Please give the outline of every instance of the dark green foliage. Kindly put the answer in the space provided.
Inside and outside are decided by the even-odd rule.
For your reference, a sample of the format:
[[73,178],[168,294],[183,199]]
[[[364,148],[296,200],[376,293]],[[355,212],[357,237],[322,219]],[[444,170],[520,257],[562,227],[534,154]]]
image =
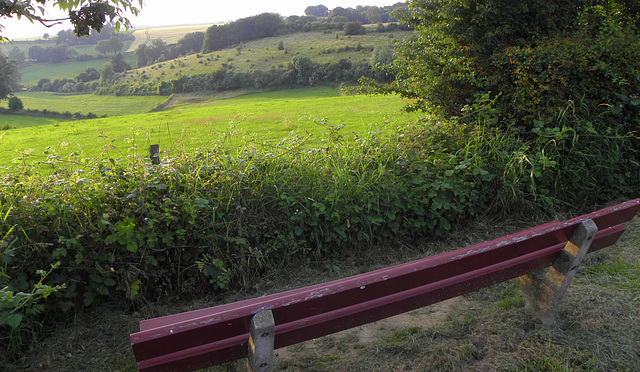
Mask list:
[[503,0],[480,1],[467,0],[458,2],[438,1],[413,1],[403,16],[404,21],[416,28],[418,36],[404,45],[395,64],[396,82],[385,86],[370,85],[380,92],[395,92],[416,100],[407,108],[439,112],[446,117],[462,115],[462,109],[483,94],[489,93],[496,97],[495,106],[500,114],[500,126],[515,124],[529,130],[533,128],[535,120],[550,122],[571,102],[581,102],[596,110],[603,105],[608,105],[632,122],[637,115],[634,92],[640,91],[639,38],[635,23],[638,18],[637,7],[615,1],[598,2],[585,0],[563,1],[523,1],[516,4]]
[[193,32],[186,35],[179,40],[177,44],[177,53],[180,55],[184,55],[196,53],[202,50],[204,39],[204,32]]
[[104,55],[112,53],[115,54],[121,51],[124,45],[121,39],[115,36],[113,36],[107,40],[102,40],[96,45],[95,50]]
[[[83,72],[76,76],[75,80],[79,82],[87,82],[99,79],[100,78],[100,74],[97,70],[97,69],[91,67],[89,68],[88,68]],[[39,81],[38,83],[38,87],[42,89],[42,87]],[[48,80],[46,79],[41,79],[41,81],[44,80]]]
[[620,123],[626,123],[628,130],[636,130],[640,124],[640,100],[636,93],[640,90],[640,39],[634,29],[610,24],[593,35],[585,32],[577,32],[565,37],[553,38],[539,43],[537,47],[514,47],[506,49],[503,54],[494,57],[494,67],[503,73],[499,76],[502,96],[498,100],[505,118],[531,128],[536,120],[550,125],[555,121],[559,112],[571,102],[587,106],[595,114],[603,114],[596,120],[602,125],[616,126]]
[[[92,31],[101,31],[105,25],[110,22],[115,24],[116,31],[122,25],[129,27],[131,23],[125,18],[124,13],[129,12],[135,16],[139,11],[134,5],[135,1],[129,0],[108,0],[90,1],[86,0],[66,1],[35,0],[37,1],[13,2],[0,2],[0,17],[23,19],[32,23],[39,23],[48,27],[58,24],[61,20],[47,14],[44,5],[54,7],[68,14],[68,18],[74,26],[73,32],[78,36],[89,36]],[[5,41],[4,37],[0,35],[0,42]],[[4,28],[0,24],[0,31]]]
[[114,72],[119,73],[125,72],[126,71],[131,70],[131,66],[125,61],[124,56],[123,54],[119,52],[114,55],[111,59],[111,64],[113,68]]
[[308,6],[305,10],[305,15],[309,16],[324,17],[328,16],[329,12],[329,10],[326,6],[322,5],[317,5],[319,6]]
[[348,22],[344,24],[344,31],[345,35],[356,35],[365,34],[366,30],[361,23],[357,22]]
[[0,53],[0,101],[5,99],[18,88],[18,83],[20,79],[21,75],[18,68],[18,62],[5,56]]
[[24,107],[22,102],[19,98],[15,96],[11,96],[8,101],[8,104],[9,110],[14,111],[18,111],[23,109]]
[[249,41],[267,37],[274,36],[278,30],[284,26],[284,22],[279,15],[271,13],[264,13],[259,15],[242,19],[223,25],[215,25],[206,30],[202,52],[207,53],[226,48],[244,41]]

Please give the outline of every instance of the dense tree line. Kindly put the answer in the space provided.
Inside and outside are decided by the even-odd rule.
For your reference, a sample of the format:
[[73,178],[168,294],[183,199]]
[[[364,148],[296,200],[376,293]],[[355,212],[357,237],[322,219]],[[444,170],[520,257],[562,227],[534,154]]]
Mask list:
[[137,63],[137,67],[144,67],[155,63],[162,62],[190,54],[199,53],[202,47],[205,36],[204,32],[194,32],[188,34],[183,37],[175,44],[168,44],[160,39],[153,39],[148,43],[142,44],[136,49]]
[[259,15],[240,19],[230,23],[222,25],[214,25],[207,29],[205,34],[202,52],[207,53],[232,46],[242,42],[249,41],[274,36],[284,25],[283,19],[280,15],[272,13],[264,13]]
[[99,33],[94,30],[93,29],[87,37],[80,37],[76,36],[73,30],[62,30],[57,33],[55,40],[57,44],[62,44],[70,46],[79,45],[96,45],[102,41],[105,41],[115,37],[124,42],[125,41],[134,40],[135,36],[131,33],[122,32],[116,32],[115,27],[110,24],[106,24]]
[[380,24],[384,30],[383,23],[398,21],[390,13],[396,9],[407,7],[403,2],[383,8],[373,6],[350,8],[344,8],[338,7],[330,11],[323,5],[306,8],[306,16],[291,16],[284,19],[277,14],[267,13],[252,17],[245,18],[223,25],[215,25],[206,30],[202,51],[206,53],[230,47],[239,43],[272,36],[292,33],[325,30],[343,30],[348,34],[359,34],[364,33],[363,24]]

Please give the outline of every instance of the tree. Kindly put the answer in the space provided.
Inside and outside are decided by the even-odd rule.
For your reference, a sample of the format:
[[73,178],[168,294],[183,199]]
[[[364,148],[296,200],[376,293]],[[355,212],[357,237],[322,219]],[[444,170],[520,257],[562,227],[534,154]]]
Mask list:
[[9,50],[8,57],[17,61],[19,65],[24,63],[26,61],[26,57],[24,52],[17,47],[13,47],[10,51]]
[[329,11],[327,7],[323,5],[319,5],[317,6],[308,6],[305,10],[305,15],[310,16],[323,17],[327,17],[329,13]]
[[36,45],[31,47],[28,50],[28,58],[31,60],[38,62],[44,62],[47,60],[45,47],[44,48],[40,46]]
[[118,52],[118,53],[114,55],[111,59],[111,64],[114,71],[114,72],[119,73],[126,71],[131,70],[131,66],[125,61],[124,56],[122,53]]
[[345,35],[358,35],[365,34],[366,32],[365,28],[363,26],[360,22],[348,22],[344,24],[344,29]]
[[100,74],[100,85],[104,87],[109,85],[116,75],[116,74],[111,63],[107,62],[102,66]]
[[112,36],[109,40],[102,40],[96,45],[95,50],[102,54],[106,55],[111,53],[115,54],[121,51],[124,45],[122,41],[116,36]]
[[19,97],[15,96],[11,96],[9,99],[8,103],[8,107],[10,111],[18,111],[23,109],[24,108],[23,103]]
[[570,101],[588,103],[592,108],[604,104],[608,107],[625,107],[631,111],[636,93],[640,88],[640,61],[640,43],[636,27],[639,19],[638,9],[628,5],[628,0],[525,0],[515,3],[508,0],[414,0],[409,3],[408,10],[400,13],[404,22],[415,28],[417,36],[403,45],[394,64],[396,79],[392,84],[377,87],[386,92],[394,92],[415,100],[407,109],[435,111],[451,116],[460,115],[465,105],[473,103],[480,95],[489,94],[494,98],[503,123],[515,123],[526,128],[532,126],[535,119],[539,122],[557,116],[558,110]]
[[150,64],[148,53],[148,48],[146,44],[140,44],[135,51],[137,59],[137,67],[144,67]]
[[177,44],[178,52],[181,55],[186,55],[199,52],[203,46],[204,36],[204,32],[193,32],[187,34],[179,40]]
[[[74,25],[74,33],[78,36],[88,36],[91,30],[100,31],[107,22],[114,22],[117,30],[121,26],[130,27],[130,22],[125,16],[126,12],[136,16],[140,12],[135,3],[142,7],[143,0],[75,0],[71,1],[53,0],[24,0],[22,1],[0,1],[0,18],[24,18],[33,23],[39,23],[45,26],[50,27],[68,19]],[[61,19],[49,19],[42,11],[44,5],[50,5],[68,13],[68,17]],[[0,24],[0,41],[7,40],[1,34],[4,27]]]
[[18,88],[18,83],[21,77],[20,73],[18,69],[18,62],[14,60],[4,56],[0,54],[0,100],[7,99],[9,95]]

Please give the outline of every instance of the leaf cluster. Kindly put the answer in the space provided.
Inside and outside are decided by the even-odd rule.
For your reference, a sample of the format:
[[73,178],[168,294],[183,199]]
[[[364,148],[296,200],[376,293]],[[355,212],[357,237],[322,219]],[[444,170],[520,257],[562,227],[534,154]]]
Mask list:
[[[28,0],[24,1],[0,1],[0,17],[7,18],[24,18],[32,23],[37,22],[45,26],[50,27],[66,19],[50,19],[45,16],[45,6],[50,5],[68,13],[68,18],[74,26],[74,33],[78,36],[89,36],[91,30],[100,31],[107,22],[115,22],[116,30],[122,25],[128,28],[130,24],[129,20],[124,17],[124,13],[129,12],[137,16],[139,9],[135,5],[136,0],[105,0],[99,1],[77,0]],[[137,0],[138,4],[142,7],[142,0]],[[0,35],[0,41],[7,40]],[[0,33],[4,27],[0,25]]]
[[524,1],[514,4],[501,0],[482,1],[465,0],[461,1],[412,1],[407,10],[400,13],[404,21],[416,29],[416,37],[406,42],[399,52],[394,68],[396,82],[383,86],[368,84],[369,89],[385,93],[397,93],[416,100],[406,109],[436,112],[446,117],[460,116],[463,108],[487,92],[497,98],[495,104],[500,113],[502,125],[516,124],[530,130],[533,126],[533,120],[550,120],[572,100],[590,104],[593,110],[600,105],[624,106],[625,115],[632,118],[636,114],[634,104],[629,104],[640,87],[637,50],[639,49],[637,24],[639,7],[636,2],[579,0],[559,2],[553,1]]

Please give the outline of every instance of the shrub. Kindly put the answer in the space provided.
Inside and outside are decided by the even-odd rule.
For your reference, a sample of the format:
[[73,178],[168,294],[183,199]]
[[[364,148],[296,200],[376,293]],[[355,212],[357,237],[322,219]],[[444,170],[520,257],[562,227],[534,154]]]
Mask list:
[[8,102],[8,107],[10,111],[18,111],[24,109],[23,103],[19,97],[15,96],[10,96]]

